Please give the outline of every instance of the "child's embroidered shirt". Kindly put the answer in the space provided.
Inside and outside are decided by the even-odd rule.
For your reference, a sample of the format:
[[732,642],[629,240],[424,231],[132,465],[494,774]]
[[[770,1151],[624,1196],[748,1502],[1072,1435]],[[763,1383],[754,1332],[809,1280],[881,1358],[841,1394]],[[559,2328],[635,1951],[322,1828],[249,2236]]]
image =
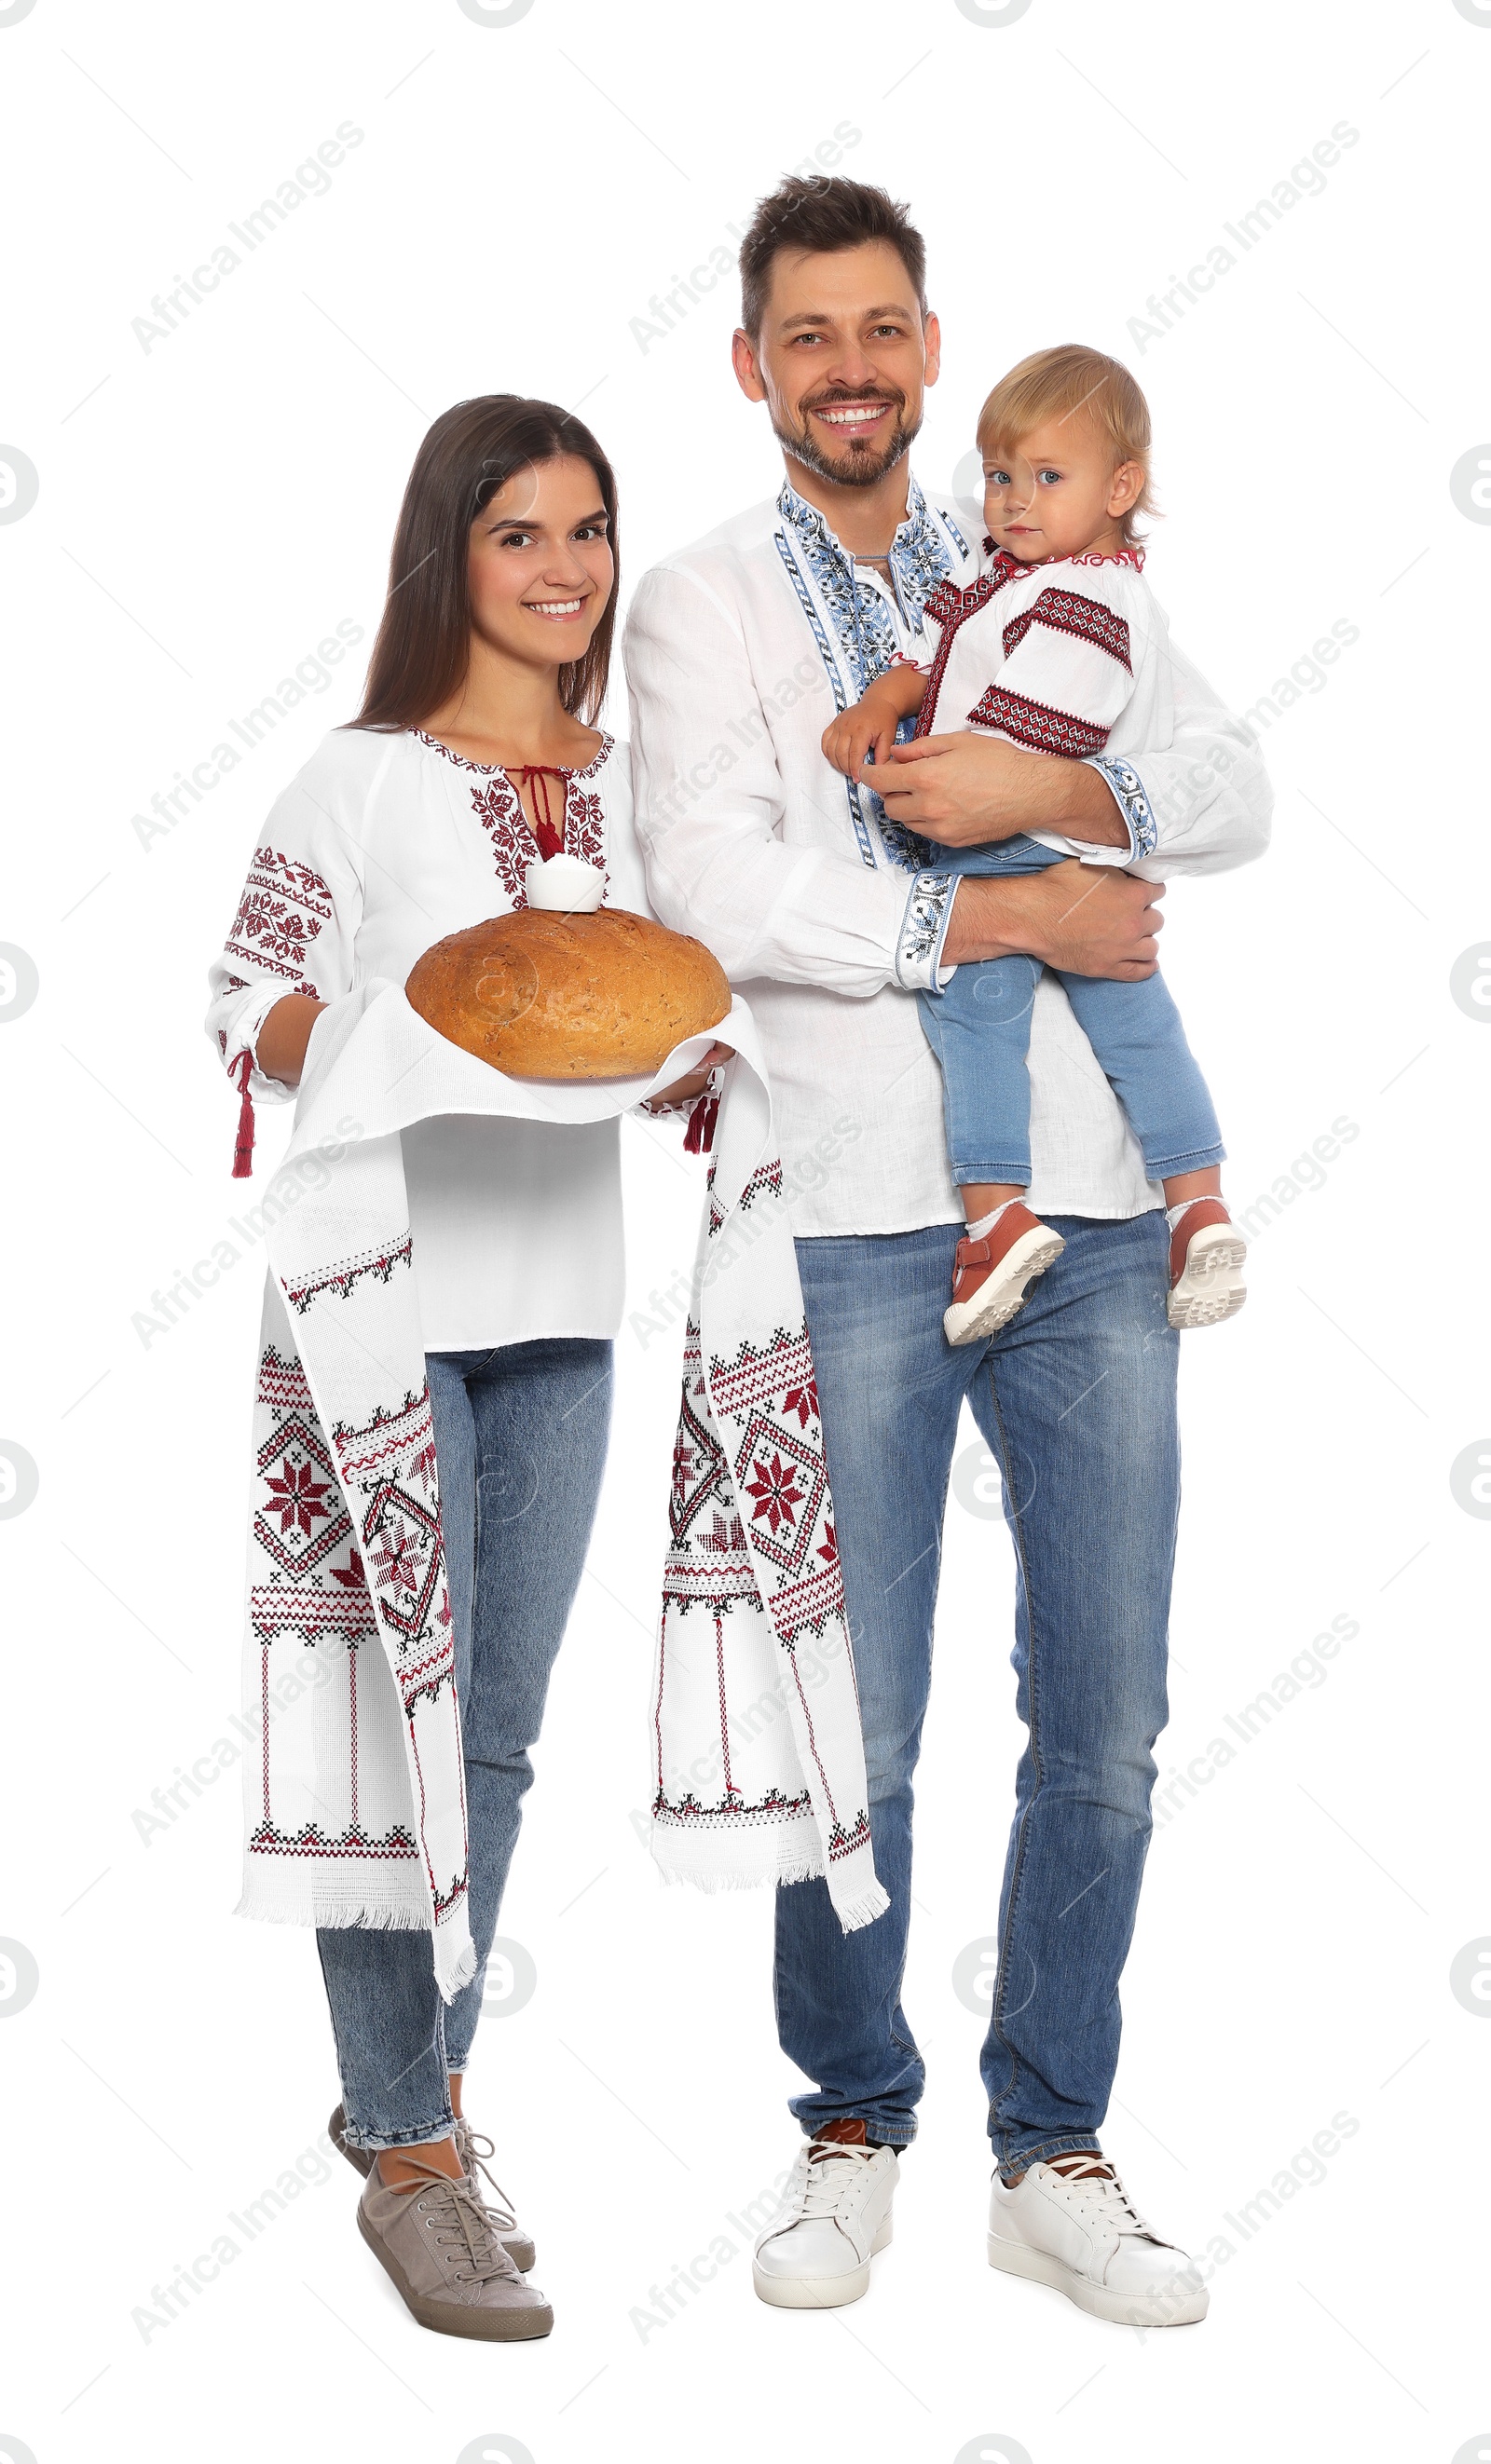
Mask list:
[[[924,622],[932,644],[930,658],[920,664],[929,682],[915,730],[918,736],[972,731],[1001,736],[1028,750],[1071,759],[1168,744],[1173,729],[1168,626],[1142,575],[1142,551],[1126,550],[1115,556],[1083,555],[1028,566],[1003,551],[990,553],[980,577],[965,589],[945,582],[926,600]],[[1041,845],[1091,857],[1092,850],[1048,833],[1033,832]]]

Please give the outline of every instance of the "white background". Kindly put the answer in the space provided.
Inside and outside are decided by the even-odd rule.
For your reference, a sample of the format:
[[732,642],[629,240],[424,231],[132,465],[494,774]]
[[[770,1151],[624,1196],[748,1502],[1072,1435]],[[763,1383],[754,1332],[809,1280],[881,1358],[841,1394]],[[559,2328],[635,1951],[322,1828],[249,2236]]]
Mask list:
[[[936,5],[697,7],[540,0],[513,25],[478,25],[452,0],[271,1],[251,11],[42,0],[0,10],[8,349],[0,433],[40,474],[33,509],[0,528],[11,826],[2,937],[34,961],[40,995],[0,1033],[10,1171],[0,1435],[39,1467],[38,1495],[0,1529],[8,1606],[3,1933],[37,1964],[31,2000],[1,1967],[11,2291],[0,2431],[46,2464],[107,2454],[386,2459],[803,2454],[860,2459],[1451,2458],[1491,2452],[1482,2284],[1486,2001],[1452,1991],[1451,1961],[1491,1931],[1484,1852],[1486,1523],[1451,1494],[1451,1463],[1491,1429],[1482,1265],[1485,1011],[1452,1000],[1451,966],[1491,922],[1479,762],[1490,528],[1454,469],[1489,435],[1480,205],[1491,8],[1285,0],[1201,11],[1180,0],[1035,0],[1007,27]],[[398,495],[427,421],[458,397],[507,387],[582,407],[619,469],[623,577],[775,486],[770,434],[728,375],[728,281],[643,348],[632,323],[842,122],[845,168],[911,199],[927,235],[947,356],[916,461],[945,484],[992,379],[1034,345],[1079,338],[1127,357],[1152,399],[1163,507],[1149,572],[1178,638],[1235,708],[1253,707],[1341,621],[1359,637],[1265,718],[1278,834],[1266,865],[1170,895],[1166,962],[1225,1120],[1235,1204],[1284,1188],[1255,1243],[1248,1311],[1182,1347],[1187,1487],[1164,1771],[1185,1769],[1336,1617],[1358,1631],[1157,1833],[1125,1992],[1126,2035],[1107,2143],[1161,2227],[1214,2257],[1204,2327],[1140,2338],[985,2267],[981,2021],[953,1992],[956,1956],[991,1933],[1014,1760],[1009,1548],[973,1452],[948,1520],[906,2002],[931,2068],[921,2140],[902,2164],[895,2242],[861,2306],[817,2319],[757,2304],[736,2213],[788,2166],[795,2140],[771,2021],[768,1901],[663,1891],[643,1846],[644,1705],[678,1363],[677,1332],[622,1331],[615,1452],[501,1924],[537,1966],[532,1999],[485,2026],[468,2098],[534,2231],[559,2326],[542,2346],[471,2347],[418,2332],[353,2232],[354,2175],[313,2151],[338,2088],[311,1940],[236,1922],[236,1773],[143,1837],[134,1815],[228,1732],[236,1671],[256,1248],[163,1335],[132,1323],[263,1185],[284,1121],[267,1128],[254,1191],[227,1178],[235,1108],[199,1029],[204,979],[271,800],[357,696],[361,651],[148,847],[131,824],[345,619],[372,639]],[[345,121],[363,133],[328,183],[148,350],[131,325]],[[667,1136],[627,1128],[633,1309],[691,1256],[700,1186]],[[1357,133],[1324,181],[1245,253],[1224,233],[1342,121]],[[1246,2237],[1227,2223],[1342,2114],[1353,2134]],[[1165,331],[1129,323],[1218,243],[1238,260]],[[153,2292],[226,2233],[239,2252],[167,2320]],[[226,2221],[301,2158],[304,2189],[252,2242]],[[723,2235],[735,2254],[665,2317],[654,2294]],[[1320,1168],[1309,1150],[1343,1118],[1356,1133]]]

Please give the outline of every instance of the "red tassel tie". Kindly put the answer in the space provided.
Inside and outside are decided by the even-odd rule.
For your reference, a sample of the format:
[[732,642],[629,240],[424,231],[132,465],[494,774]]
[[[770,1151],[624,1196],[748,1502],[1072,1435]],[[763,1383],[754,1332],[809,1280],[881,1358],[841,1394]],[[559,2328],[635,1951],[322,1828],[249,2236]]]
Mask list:
[[692,1154],[711,1153],[719,1111],[719,1096],[707,1089],[695,1104],[690,1112],[684,1141],[684,1152]]
[[250,1083],[254,1063],[253,1051],[245,1049],[231,1070],[230,1076],[235,1072],[241,1098],[232,1174],[234,1178],[252,1177],[252,1158],[255,1141],[255,1116]]
[[[564,823],[567,790],[567,774],[564,770],[545,765],[524,764],[516,772],[520,781],[530,789],[535,816],[530,826],[541,855],[546,861],[564,852],[565,837]],[[547,783],[548,779],[559,779],[562,783],[560,823],[556,825],[552,820]]]

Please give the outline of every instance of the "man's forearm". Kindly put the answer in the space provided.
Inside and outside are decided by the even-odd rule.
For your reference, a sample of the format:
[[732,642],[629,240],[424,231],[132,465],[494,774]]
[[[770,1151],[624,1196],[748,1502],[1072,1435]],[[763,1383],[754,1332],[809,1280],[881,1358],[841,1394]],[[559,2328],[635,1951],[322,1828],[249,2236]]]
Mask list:
[[1073,859],[1033,875],[960,879],[940,959],[945,966],[1023,954],[1072,973],[1121,980],[1140,979],[1154,973],[1157,963],[1157,935],[1164,922],[1154,902],[1164,894],[1163,886],[1149,884],[1119,870],[1085,867]]
[[940,844],[958,847],[999,841],[1022,832],[1043,830],[1093,845],[1128,850],[1128,828],[1103,779],[1083,761],[1028,752],[997,737],[968,734],[930,737],[897,748],[879,788],[890,817]]
[[1129,833],[1112,793],[1099,774],[1081,760],[1029,754],[1021,757],[1027,766],[1016,787],[1014,799],[1023,830],[1044,829],[1090,845],[1128,848]]

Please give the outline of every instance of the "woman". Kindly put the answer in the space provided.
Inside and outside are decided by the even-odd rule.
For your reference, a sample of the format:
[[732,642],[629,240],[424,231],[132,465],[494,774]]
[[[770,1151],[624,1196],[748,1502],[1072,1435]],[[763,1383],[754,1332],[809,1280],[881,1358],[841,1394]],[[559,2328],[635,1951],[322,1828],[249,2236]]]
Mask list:
[[[461,2088],[552,1664],[579,1582],[603,1469],[623,1273],[618,1128],[441,1116],[401,1133],[453,1612],[468,1804],[475,1977],[443,2007],[425,1934],[345,1924],[317,1929],[344,2092],[332,2136],[367,2179],[358,2224],[420,2323],[440,2332],[502,2339],[547,2334],[553,2313],[523,2277],[534,2249],[506,2206],[486,2204],[477,2179],[483,2152],[461,2113]],[[526,903],[526,866],[562,850],[607,870],[609,903],[647,912],[625,750],[593,724],[606,690],[617,588],[613,473],[588,429],[553,405],[501,394],[455,406],[422,442],[403,503],[362,712],[329,737],[274,808],[213,983],[209,1024],[244,1101],[235,1170],[247,1169],[254,1096],[282,1101],[300,1083],[318,1023],[330,1004],[374,976],[402,982],[420,953],[442,936]],[[680,1103],[703,1090],[708,1067],[656,1101]]]

